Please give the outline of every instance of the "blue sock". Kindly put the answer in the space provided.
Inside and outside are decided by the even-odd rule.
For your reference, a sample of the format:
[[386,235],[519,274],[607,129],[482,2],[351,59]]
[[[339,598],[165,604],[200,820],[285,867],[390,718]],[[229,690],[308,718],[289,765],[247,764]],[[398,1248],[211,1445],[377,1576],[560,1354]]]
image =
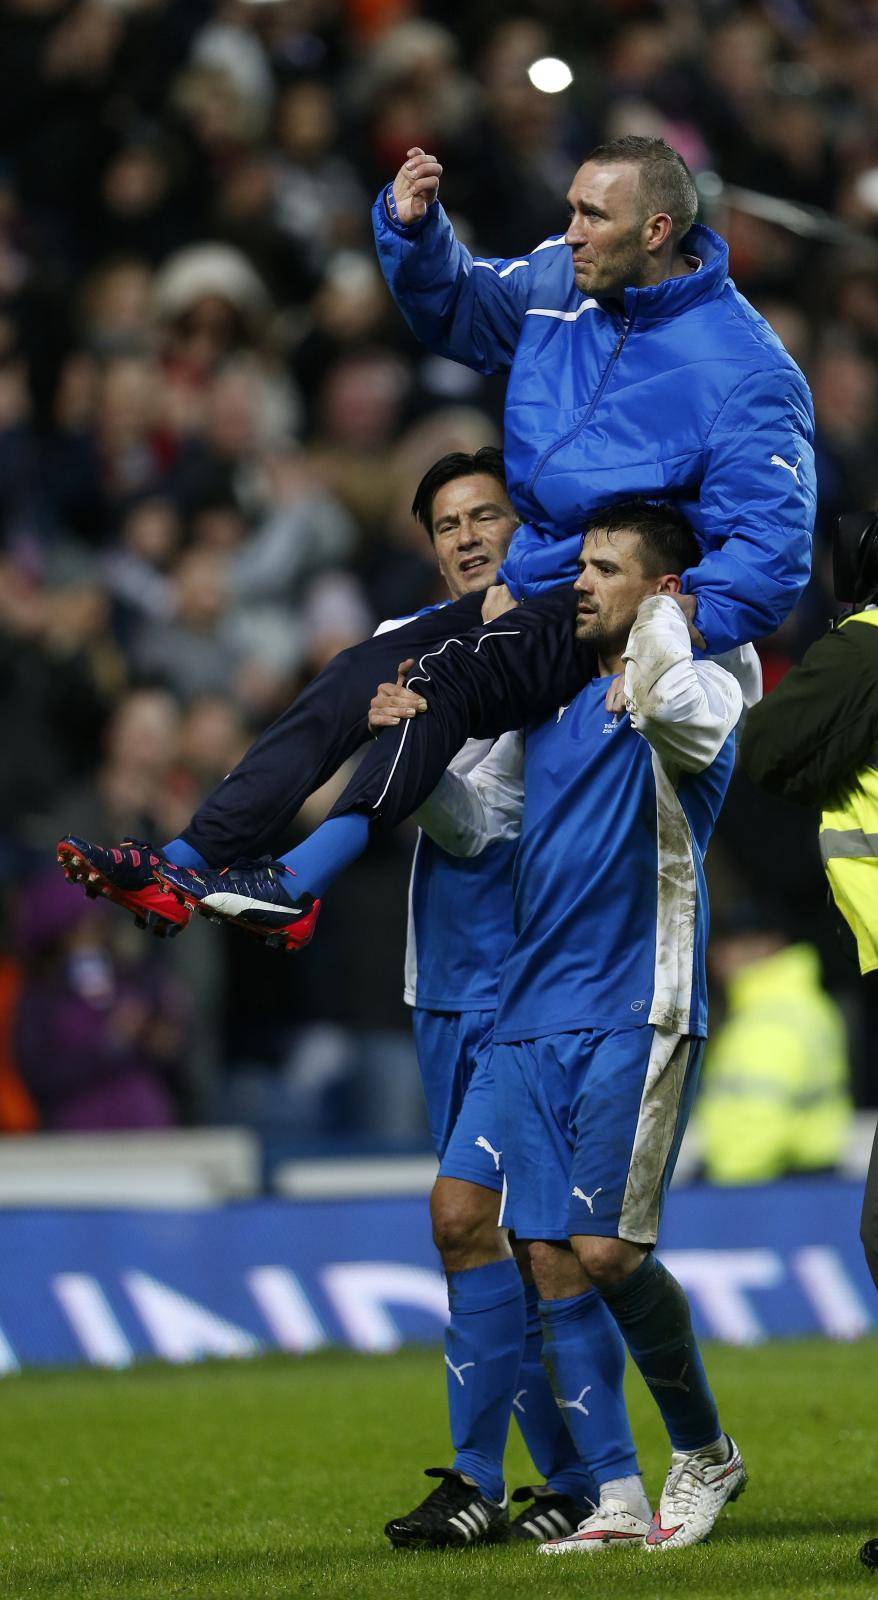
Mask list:
[[682,1287],[651,1251],[638,1268],[619,1285],[600,1293],[625,1338],[628,1348],[658,1406],[674,1449],[693,1450],[716,1442],[721,1434],[720,1422],[693,1330],[689,1305]]
[[525,1285],[526,1329],[524,1355],[519,1375],[513,1413],[535,1466],[547,1484],[559,1494],[569,1495],[581,1503],[597,1501],[597,1488],[587,1468],[578,1455],[572,1436],[557,1405],[548,1374],[542,1360],[543,1332],[540,1316],[539,1292],[534,1284]]
[[161,847],[160,853],[174,864],[181,867],[206,868],[210,865],[198,852],[183,839],[178,837]]
[[554,1301],[539,1301],[544,1335],[543,1353],[558,1406],[580,1456],[587,1465],[598,1487],[611,1479],[640,1473],[623,1393],[625,1348],[612,1319],[597,1292],[591,1289],[583,1294]]
[[524,1297],[522,1281],[514,1258],[447,1274],[450,1320],[445,1337],[445,1355],[451,1439],[455,1449],[454,1468],[474,1479],[485,1496],[499,1502],[504,1495],[503,1458],[513,1400],[524,1347]]
[[370,820],[362,813],[351,812],[345,815],[329,819],[322,824],[302,843],[279,859],[301,880],[296,887],[290,889],[291,899],[306,891],[319,899],[338,874],[354,861],[368,847]]

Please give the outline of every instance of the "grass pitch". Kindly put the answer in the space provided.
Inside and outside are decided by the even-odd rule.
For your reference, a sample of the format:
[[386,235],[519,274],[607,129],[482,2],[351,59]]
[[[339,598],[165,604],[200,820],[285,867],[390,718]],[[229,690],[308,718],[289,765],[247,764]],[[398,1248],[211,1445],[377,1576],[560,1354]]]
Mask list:
[[[752,1478],[746,1495],[722,1517],[710,1545],[656,1556],[624,1548],[607,1555],[547,1561],[530,1546],[431,1555],[391,1551],[380,1532],[387,1517],[410,1509],[430,1486],[420,1469],[447,1459],[441,1354],[419,1350],[372,1358],[340,1353],[178,1369],[151,1367],[119,1374],[86,1372],[9,1376],[0,1385],[3,1469],[0,1478],[0,1594],[4,1597],[105,1597],[264,1600],[292,1596],[453,1600],[495,1594],[499,1600],[572,1595],[644,1600],[686,1594],[705,1600],[806,1596],[821,1600],[878,1590],[878,1580],[856,1560],[859,1543],[878,1531],[878,1464],[874,1420],[878,1340],[848,1347],[815,1341],[775,1344],[752,1350],[709,1349],[708,1360],[724,1417],[744,1449]],[[668,1455],[653,1405],[636,1375],[629,1394],[648,1490],[658,1494]],[[510,1484],[528,1481],[532,1471],[515,1429],[507,1458]]]

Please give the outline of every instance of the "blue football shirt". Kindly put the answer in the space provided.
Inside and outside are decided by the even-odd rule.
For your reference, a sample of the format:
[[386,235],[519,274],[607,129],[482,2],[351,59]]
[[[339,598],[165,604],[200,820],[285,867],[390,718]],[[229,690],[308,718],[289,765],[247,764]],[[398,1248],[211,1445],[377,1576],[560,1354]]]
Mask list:
[[707,1008],[705,962],[708,916],[703,864],[705,851],[731,775],[734,759],[734,734],[729,735],[713,762],[699,773],[681,773],[673,782],[649,742],[633,727],[628,713],[609,714],[604,704],[609,680],[595,677],[557,716],[527,730],[524,747],[524,806],[514,876],[515,936],[501,972],[495,1038],[504,1043],[580,1029],[654,1024],[697,1036],[706,1034]]

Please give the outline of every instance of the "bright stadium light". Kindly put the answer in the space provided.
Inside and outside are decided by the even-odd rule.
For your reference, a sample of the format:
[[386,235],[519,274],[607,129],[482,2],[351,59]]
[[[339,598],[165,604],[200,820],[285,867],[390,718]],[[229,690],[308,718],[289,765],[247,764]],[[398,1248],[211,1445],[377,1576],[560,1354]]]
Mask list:
[[573,74],[567,63],[558,58],[546,57],[534,61],[528,69],[528,78],[536,89],[548,94],[555,94],[567,89],[573,81]]

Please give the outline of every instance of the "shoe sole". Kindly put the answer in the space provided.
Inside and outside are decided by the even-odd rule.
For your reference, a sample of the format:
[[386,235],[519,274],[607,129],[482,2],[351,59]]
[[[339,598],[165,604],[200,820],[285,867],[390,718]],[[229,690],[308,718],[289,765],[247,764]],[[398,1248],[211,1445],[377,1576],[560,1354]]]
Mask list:
[[57,849],[56,858],[69,882],[81,887],[89,899],[106,898],[131,914],[137,926],[160,938],[174,938],[188,926],[189,914],[176,920],[167,911],[144,905],[136,896],[150,894],[149,890],[127,892],[116,887],[75,847],[61,843]]
[[605,1553],[611,1550],[635,1547],[642,1547],[645,1541],[645,1534],[608,1533],[608,1534],[575,1541],[571,1538],[557,1541],[546,1541],[539,1546],[539,1554],[552,1557],[591,1556]]
[[[316,921],[307,937],[301,938],[301,925],[294,923],[272,930],[266,929],[263,925],[250,922],[245,915],[236,915],[219,910],[216,906],[206,904],[204,900],[188,894],[181,887],[157,870],[154,875],[157,883],[163,891],[169,894],[191,912],[196,912],[210,922],[234,927],[259,939],[269,948],[282,950],[294,954],[307,947],[313,937]],[[215,899],[212,895],[206,899]]]
[[407,1550],[470,1550],[478,1547],[509,1542],[509,1534],[506,1530],[489,1531],[467,1542],[462,1538],[454,1540],[440,1540],[415,1533],[391,1535],[385,1527],[385,1535],[394,1549]]

